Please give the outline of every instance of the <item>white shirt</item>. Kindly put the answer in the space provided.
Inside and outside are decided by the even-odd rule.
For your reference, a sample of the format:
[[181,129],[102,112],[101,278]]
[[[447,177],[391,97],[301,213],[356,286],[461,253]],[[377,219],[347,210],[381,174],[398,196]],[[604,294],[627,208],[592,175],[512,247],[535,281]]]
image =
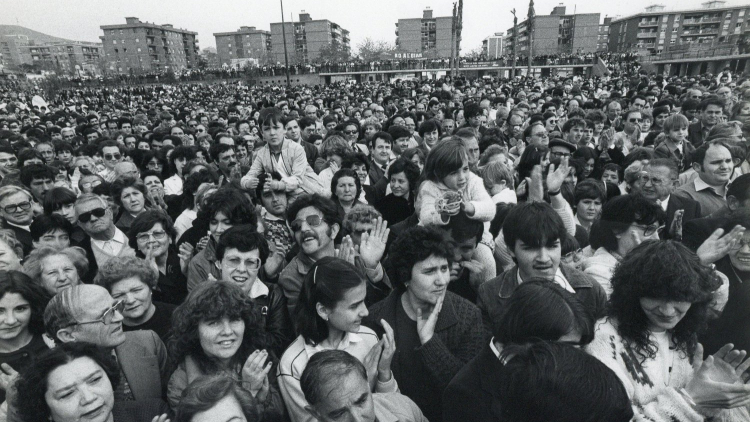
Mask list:
[[256,299],[256,298],[269,295],[269,291],[268,287],[264,283],[257,279],[253,284],[248,294],[251,299]]
[[[575,291],[570,284],[566,278],[562,273],[558,265],[558,268],[555,274],[553,281],[561,287],[567,291],[571,293],[575,293]],[[519,284],[523,283],[523,280],[521,276],[520,269],[517,274]]]
[[108,254],[112,256],[118,255],[122,248],[128,245],[128,239],[124,233],[119,229],[115,227],[115,232],[114,237],[110,239],[105,241],[97,240],[92,238],[91,242],[99,248],[104,251]]
[[659,202],[662,209],[666,212],[667,210],[669,200],[671,196],[672,195],[668,195],[664,200],[660,201]]

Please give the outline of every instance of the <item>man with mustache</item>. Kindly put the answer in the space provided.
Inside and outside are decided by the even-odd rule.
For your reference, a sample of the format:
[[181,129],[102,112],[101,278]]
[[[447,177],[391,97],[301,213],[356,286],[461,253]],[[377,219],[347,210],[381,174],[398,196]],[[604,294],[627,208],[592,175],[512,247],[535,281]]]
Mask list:
[[358,250],[355,250],[352,240],[349,236],[344,237],[338,251],[333,244],[343,225],[335,204],[329,199],[317,194],[299,196],[287,209],[287,220],[291,228],[295,241],[299,247],[299,252],[281,272],[278,283],[282,288],[287,299],[290,314],[294,310],[304,280],[312,265],[318,260],[327,256],[335,256],[352,262],[368,279],[366,304],[371,304],[385,297],[391,291],[391,284],[381,265],[380,260],[383,256],[388,235],[387,223],[379,219],[375,221],[374,228],[362,236]]

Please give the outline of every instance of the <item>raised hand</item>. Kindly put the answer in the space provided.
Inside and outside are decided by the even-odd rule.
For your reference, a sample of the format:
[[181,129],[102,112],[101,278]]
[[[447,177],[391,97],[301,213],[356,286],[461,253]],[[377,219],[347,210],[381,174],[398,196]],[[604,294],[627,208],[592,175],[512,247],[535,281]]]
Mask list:
[[570,172],[570,168],[568,164],[569,157],[563,157],[560,162],[559,166],[557,168],[554,164],[550,164],[546,180],[547,184],[547,192],[558,192]]
[[544,202],[543,170],[541,165],[540,165],[536,165],[532,168],[531,177],[526,179],[529,192],[528,194],[527,201],[532,202]]
[[353,242],[350,236],[345,236],[336,252],[335,257],[346,261],[355,266],[355,259],[356,253],[354,247]]
[[396,351],[395,336],[392,327],[382,318],[380,322],[383,327],[385,332],[381,340],[383,344],[382,351],[378,365],[378,377],[381,381],[386,382],[390,380],[392,375],[391,370],[391,364]]
[[715,262],[722,258],[734,248],[735,248],[744,235],[745,228],[737,224],[729,233],[725,234],[723,229],[718,229],[712,233],[712,235],[701,244],[696,253],[704,265],[707,265]]
[[183,274],[187,274],[187,270],[189,265],[190,260],[192,259],[194,250],[195,248],[187,242],[183,242],[179,247],[178,256],[180,260],[180,267]]
[[375,391],[374,390],[378,376],[378,372],[379,362],[383,351],[384,341],[382,338],[369,350],[363,361],[367,373],[368,381],[371,391]]
[[421,308],[417,308],[417,328],[419,337],[421,344],[424,344],[431,340],[433,336],[439,314],[444,300],[445,292],[439,299],[429,314],[424,315]]
[[700,366],[686,386],[684,391],[697,405],[705,408],[726,409],[744,406],[750,403],[750,386],[744,384],[738,380],[735,373],[737,369],[723,360],[710,355]]
[[366,268],[373,269],[377,267],[384,254],[390,230],[386,221],[381,216],[373,220],[374,228],[367,233],[362,233],[359,249],[359,254]]
[[460,262],[460,266],[467,269],[470,273],[475,274],[481,273],[484,269],[483,265],[480,261],[474,260],[471,260],[467,261],[462,261]]
[[[244,188],[253,190],[257,188],[259,181],[260,180],[256,177],[250,177],[246,179],[243,185]],[[269,184],[265,185],[264,189],[270,189],[270,188]],[[239,167],[239,164],[238,166],[235,167]]]
[[18,376],[18,372],[13,369],[10,365],[6,363],[2,363],[0,366],[0,387],[3,391],[7,391],[9,387],[13,384]]
[[267,376],[270,371],[272,366],[272,362],[268,361],[268,352],[264,350],[256,350],[248,357],[242,368],[241,374],[243,383],[247,384],[247,388],[254,398],[265,386],[267,389],[268,383]]
[[682,240],[682,226],[684,211],[684,209],[680,209],[675,212],[673,219],[669,229],[669,233],[671,238],[677,240]]

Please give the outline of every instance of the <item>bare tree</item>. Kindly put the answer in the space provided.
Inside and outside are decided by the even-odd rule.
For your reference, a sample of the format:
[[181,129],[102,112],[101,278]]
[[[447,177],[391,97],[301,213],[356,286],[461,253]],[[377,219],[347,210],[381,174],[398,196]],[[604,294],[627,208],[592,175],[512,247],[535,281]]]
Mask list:
[[373,40],[372,38],[367,37],[362,42],[357,45],[357,56],[364,61],[382,60],[392,55],[396,49],[394,45],[386,41],[380,40]]

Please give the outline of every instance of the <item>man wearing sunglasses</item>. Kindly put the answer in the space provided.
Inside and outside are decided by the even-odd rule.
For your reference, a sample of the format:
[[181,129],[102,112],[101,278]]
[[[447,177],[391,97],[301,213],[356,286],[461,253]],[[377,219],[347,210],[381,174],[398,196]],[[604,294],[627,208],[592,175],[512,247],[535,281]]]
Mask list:
[[122,327],[124,302],[120,301],[115,302],[106,289],[100,286],[82,284],[62,291],[51,300],[45,310],[44,321],[47,334],[56,342],[87,342],[112,351],[120,370],[124,375],[114,391],[116,401],[138,401],[164,398],[170,374],[168,364],[166,347],[158,336],[150,330],[124,332]]
[[93,194],[82,194],[76,201],[74,207],[78,224],[87,236],[80,246],[87,252],[91,273],[95,272],[98,268],[110,259],[128,256],[135,256],[135,252],[129,245],[129,241],[126,235],[115,226],[112,211],[105,200],[100,196]]
[[380,262],[385,250],[385,245],[388,237],[387,222],[378,221],[368,236],[363,236],[358,252],[354,251],[353,243],[349,236],[345,237],[337,251],[333,243],[341,229],[342,223],[335,204],[328,198],[316,194],[314,195],[300,195],[287,209],[287,220],[291,228],[295,241],[299,246],[299,253],[286,266],[280,274],[278,283],[282,288],[287,299],[290,314],[294,310],[305,278],[313,264],[323,257],[336,256],[350,261],[368,278],[366,304],[372,304],[386,296],[391,291],[391,284]]
[[115,141],[105,141],[99,144],[98,151],[99,155],[103,158],[105,169],[98,174],[107,182],[110,183],[114,181],[116,177],[116,173],[113,168],[122,160],[123,152],[119,144]]

